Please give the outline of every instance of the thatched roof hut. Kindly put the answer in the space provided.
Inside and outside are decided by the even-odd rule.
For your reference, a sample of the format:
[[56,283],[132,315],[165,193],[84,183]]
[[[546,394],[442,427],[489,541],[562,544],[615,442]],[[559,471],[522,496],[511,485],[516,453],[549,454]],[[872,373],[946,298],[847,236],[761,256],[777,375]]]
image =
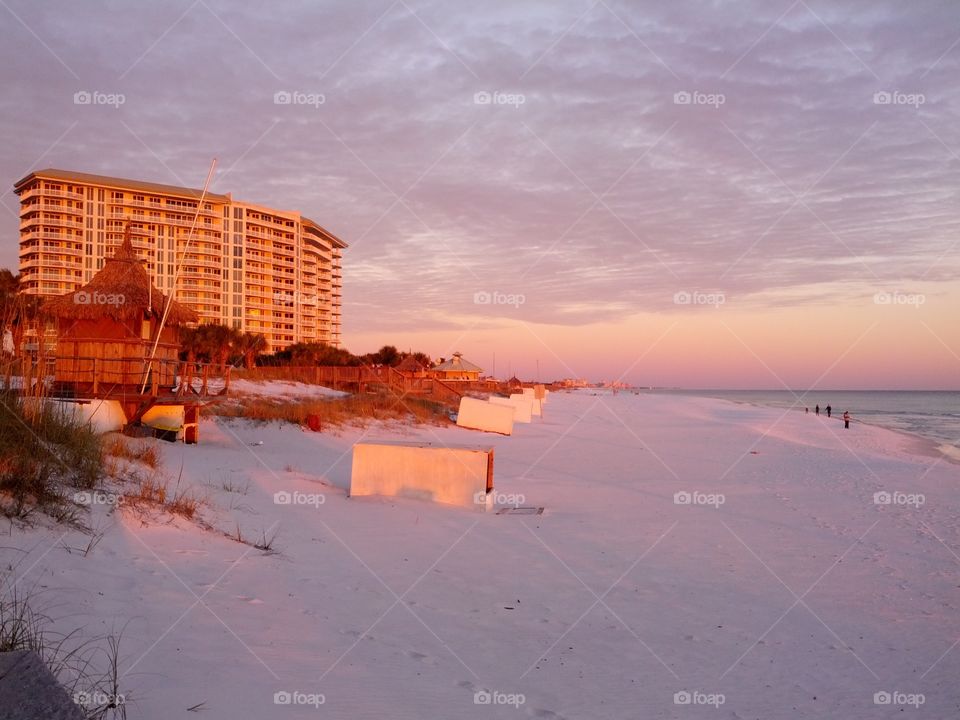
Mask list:
[[168,301],[170,305],[165,325],[175,326],[199,321],[197,313],[184,305],[168,298],[155,287],[150,279],[146,269],[136,254],[130,239],[130,229],[128,225],[123,242],[113,257],[107,260],[103,268],[85,285],[78,290],[46,301],[40,311],[51,318],[71,320],[93,320],[108,318],[120,322],[141,318],[145,315],[161,317]]
[[[175,382],[179,348],[177,326],[199,320],[194,311],[162,294],[153,284],[132,247],[129,225],[123,242],[114,255],[90,281],[78,290],[46,301],[40,309],[43,314],[57,321],[56,382],[62,391],[78,396],[123,395],[150,393],[157,394],[161,386],[168,388]],[[161,328],[161,322],[165,308],[168,314]]]
[[411,377],[425,377],[428,366],[412,355],[408,355],[393,369]]

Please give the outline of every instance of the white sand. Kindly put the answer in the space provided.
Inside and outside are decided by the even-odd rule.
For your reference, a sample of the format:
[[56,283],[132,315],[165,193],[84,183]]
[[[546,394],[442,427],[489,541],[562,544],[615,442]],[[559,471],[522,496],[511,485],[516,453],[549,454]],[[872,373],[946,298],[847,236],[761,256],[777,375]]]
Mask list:
[[[89,557],[63,550],[88,542],[79,533],[54,530],[15,531],[0,543],[4,564],[15,563],[23,586],[43,585],[55,597],[62,628],[82,627],[91,635],[125,627],[121,684],[135,701],[129,716],[147,720],[269,718],[792,718],[957,717],[960,713],[958,466],[909,453],[911,438],[862,424],[846,432],[839,421],[706,399],[581,393],[552,395],[545,417],[505,438],[456,428],[417,428],[406,437],[496,446],[496,488],[547,509],[542,516],[496,516],[410,500],[344,497],[350,474],[350,446],[361,437],[398,436],[395,428],[345,429],[340,436],[241,422],[203,422],[200,446],[161,444],[166,472],[203,489],[210,501],[203,518],[220,530],[252,538],[278,531],[272,556],[180,519],[144,524],[129,512],[94,508],[90,520],[107,531]],[[274,705],[275,692],[323,693],[321,707]],[[924,705],[874,705],[875,692],[923,693]],[[323,494],[324,504],[275,505],[272,496],[279,491]],[[874,504],[880,490],[925,496],[921,507]],[[695,701],[724,701],[718,709],[674,704],[675,692],[700,692]],[[502,693],[496,700],[524,704],[477,705],[474,693],[483,688]],[[675,505],[679,491],[719,505]],[[199,715],[185,710],[204,702]]]
[[285,398],[310,398],[325,397],[332,398],[345,396],[349,394],[322,386],[293,381],[276,380],[266,381],[253,381],[242,379],[235,379],[230,382],[230,396],[251,396]]

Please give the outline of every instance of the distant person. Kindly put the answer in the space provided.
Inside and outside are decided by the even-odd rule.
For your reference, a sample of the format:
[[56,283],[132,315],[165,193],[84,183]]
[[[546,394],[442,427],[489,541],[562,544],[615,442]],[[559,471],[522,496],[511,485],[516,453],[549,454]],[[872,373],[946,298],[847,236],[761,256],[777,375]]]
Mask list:
[[805,414],[809,414],[809,408],[807,407],[805,407]]
[[849,429],[850,418],[850,414],[848,411],[844,411],[843,415],[844,427],[845,429]]
[[818,403],[815,407],[815,413],[818,417],[820,413],[820,407]]
[[827,417],[830,418],[831,416],[831,407],[829,404],[826,408]]

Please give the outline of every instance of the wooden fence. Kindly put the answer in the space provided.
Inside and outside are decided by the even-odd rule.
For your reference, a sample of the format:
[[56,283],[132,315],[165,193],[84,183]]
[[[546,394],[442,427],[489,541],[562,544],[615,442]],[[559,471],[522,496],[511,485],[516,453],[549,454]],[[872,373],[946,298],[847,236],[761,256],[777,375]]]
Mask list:
[[129,358],[84,357],[51,355],[38,358],[24,356],[0,362],[0,382],[6,389],[19,389],[26,393],[58,397],[128,398],[132,395],[167,399],[207,397],[228,394],[231,368],[228,366],[222,371],[214,364],[161,359],[133,361]]
[[490,391],[488,383],[447,382],[431,378],[410,377],[388,366],[365,366],[270,367],[259,367],[248,370],[236,370],[233,377],[254,380],[283,380],[304,382],[352,392],[362,392],[372,388],[382,388],[400,395],[410,395],[430,398],[446,404],[458,405],[461,397],[469,390]]

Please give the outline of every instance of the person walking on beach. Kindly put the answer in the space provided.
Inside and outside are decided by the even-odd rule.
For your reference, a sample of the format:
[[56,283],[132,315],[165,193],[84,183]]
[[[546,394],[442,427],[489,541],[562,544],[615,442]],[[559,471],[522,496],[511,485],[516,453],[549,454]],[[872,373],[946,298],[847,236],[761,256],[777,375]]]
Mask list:
[[844,427],[845,429],[849,429],[850,417],[850,415],[848,411],[844,411],[843,415]]
[[818,403],[815,407],[815,413],[818,417],[820,413],[820,407]]
[[827,417],[830,418],[831,416],[831,407],[829,404],[826,408]]

